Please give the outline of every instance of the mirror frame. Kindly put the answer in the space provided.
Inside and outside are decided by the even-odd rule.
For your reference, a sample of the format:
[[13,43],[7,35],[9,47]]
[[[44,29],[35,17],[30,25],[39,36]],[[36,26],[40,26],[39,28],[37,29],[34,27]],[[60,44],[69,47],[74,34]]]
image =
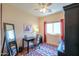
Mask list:
[[[6,42],[6,25],[12,25],[14,32],[14,40],[16,44],[16,52],[18,52],[17,46],[16,39],[15,29],[14,24],[8,23],[3,23],[4,31],[4,37],[2,49],[2,53],[3,53]],[[6,46],[8,55],[10,55],[9,49],[7,45]],[[10,43],[10,42],[9,41],[9,43]]]

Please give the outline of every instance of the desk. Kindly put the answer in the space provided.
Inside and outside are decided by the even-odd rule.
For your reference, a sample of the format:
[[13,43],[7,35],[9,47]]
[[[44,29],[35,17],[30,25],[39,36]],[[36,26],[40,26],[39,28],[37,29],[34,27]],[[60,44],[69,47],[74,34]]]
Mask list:
[[29,53],[29,42],[32,41],[33,43],[35,38],[33,37],[29,37],[27,38],[23,38],[22,42],[22,46],[24,49],[24,41],[28,42],[27,43],[27,53]]

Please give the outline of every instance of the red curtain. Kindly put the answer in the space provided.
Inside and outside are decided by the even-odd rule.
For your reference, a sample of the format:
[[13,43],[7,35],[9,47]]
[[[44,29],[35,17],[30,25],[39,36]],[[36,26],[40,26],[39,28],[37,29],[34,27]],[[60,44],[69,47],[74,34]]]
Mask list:
[[61,19],[61,38],[63,41],[64,37],[64,19]]
[[44,22],[44,41],[46,44],[46,22]]
[[44,17],[44,42],[46,43],[47,42],[46,37],[46,17]]

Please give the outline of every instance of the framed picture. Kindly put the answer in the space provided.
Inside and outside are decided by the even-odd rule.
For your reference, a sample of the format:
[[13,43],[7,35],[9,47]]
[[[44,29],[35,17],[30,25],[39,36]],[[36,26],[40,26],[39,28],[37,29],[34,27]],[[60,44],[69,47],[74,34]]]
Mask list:
[[25,28],[23,28],[25,33],[25,31],[32,32],[32,25],[24,25],[23,27]]

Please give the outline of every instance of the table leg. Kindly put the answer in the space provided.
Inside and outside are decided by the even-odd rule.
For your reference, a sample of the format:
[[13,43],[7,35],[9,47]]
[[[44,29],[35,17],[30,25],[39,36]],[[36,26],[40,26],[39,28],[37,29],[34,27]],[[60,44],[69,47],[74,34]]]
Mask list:
[[27,42],[27,53],[29,53],[29,42]]
[[24,48],[24,40],[22,40],[22,48]]

